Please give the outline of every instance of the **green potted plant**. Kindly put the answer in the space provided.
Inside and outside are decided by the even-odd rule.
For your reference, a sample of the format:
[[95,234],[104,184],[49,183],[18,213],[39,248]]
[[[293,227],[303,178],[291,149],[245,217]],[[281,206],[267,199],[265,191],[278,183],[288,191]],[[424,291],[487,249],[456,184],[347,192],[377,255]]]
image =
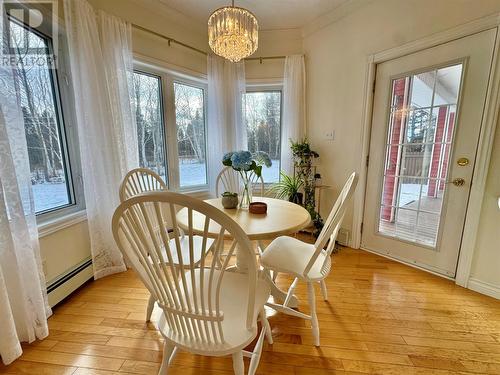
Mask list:
[[222,194],[222,206],[226,209],[233,209],[237,207],[238,205],[238,194],[233,192],[229,192],[227,191],[223,193]]
[[299,191],[303,185],[303,181],[295,176],[289,176],[284,172],[280,170],[280,181],[276,183],[270,188],[270,192],[275,195],[279,199],[287,199],[290,201],[301,205],[302,203],[303,194]]
[[291,140],[291,148],[294,164],[294,175],[303,182],[304,200],[303,205],[310,214],[315,229],[314,234],[318,235],[323,226],[323,221],[320,215],[316,210],[315,191],[316,182],[321,176],[315,172],[315,168],[313,166],[313,160],[319,157],[319,154],[315,151],[311,149],[309,142],[307,138],[303,138],[302,140],[295,142]]

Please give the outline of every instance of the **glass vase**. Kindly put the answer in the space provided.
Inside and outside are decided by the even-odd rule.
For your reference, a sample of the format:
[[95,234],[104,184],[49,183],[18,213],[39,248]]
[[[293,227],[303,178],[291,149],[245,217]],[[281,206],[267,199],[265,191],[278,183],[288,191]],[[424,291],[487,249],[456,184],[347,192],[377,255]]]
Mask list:
[[241,173],[242,177],[243,183],[241,194],[240,207],[242,209],[249,209],[250,204],[252,201],[252,184],[246,173]]

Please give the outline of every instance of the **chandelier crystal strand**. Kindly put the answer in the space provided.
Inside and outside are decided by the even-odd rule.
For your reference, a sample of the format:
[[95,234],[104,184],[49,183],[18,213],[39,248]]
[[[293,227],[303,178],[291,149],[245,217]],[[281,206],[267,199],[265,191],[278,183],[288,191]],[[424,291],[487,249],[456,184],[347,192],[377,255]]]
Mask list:
[[237,7],[233,6],[229,6],[217,9],[209,18],[208,23],[209,46],[216,54],[225,58],[233,62],[237,62],[253,54],[258,47],[258,22],[254,15],[249,11],[243,8]]

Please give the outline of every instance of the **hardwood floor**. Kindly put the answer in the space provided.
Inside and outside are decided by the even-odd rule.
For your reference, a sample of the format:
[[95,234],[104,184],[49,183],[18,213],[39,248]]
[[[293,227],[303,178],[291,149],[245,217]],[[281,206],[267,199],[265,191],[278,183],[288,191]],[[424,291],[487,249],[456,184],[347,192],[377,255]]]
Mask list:
[[[452,282],[362,251],[344,248],[334,258],[334,267],[328,279],[329,302],[322,301],[319,285],[316,290],[321,336],[321,348],[313,347],[309,322],[268,310],[275,343],[265,346],[258,374],[316,374],[500,374],[500,301],[476,293],[456,286]],[[0,365],[0,374],[67,375],[156,374],[161,360],[162,339],[152,323],[144,323],[148,293],[131,270],[89,283],[54,310],[54,315],[49,319],[50,335],[47,339],[24,347],[24,354],[18,361],[7,367]],[[179,353],[171,369],[171,374],[232,374],[231,357],[211,358]],[[300,285],[296,293],[301,302],[300,310],[308,311],[305,285]],[[291,278],[281,277],[277,281],[284,287],[289,285]]]

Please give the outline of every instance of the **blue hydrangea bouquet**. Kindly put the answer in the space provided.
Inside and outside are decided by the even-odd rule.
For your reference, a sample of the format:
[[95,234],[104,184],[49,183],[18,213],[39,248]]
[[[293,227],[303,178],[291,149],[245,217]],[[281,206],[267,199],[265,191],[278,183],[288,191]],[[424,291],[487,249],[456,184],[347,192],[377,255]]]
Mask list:
[[255,178],[256,177],[261,179],[263,166],[270,167],[272,162],[267,152],[259,151],[253,154],[249,151],[237,151],[226,153],[223,157],[222,162],[224,166],[230,166],[241,175],[243,181],[243,185],[240,204],[241,208],[247,209],[252,200],[252,183]]

